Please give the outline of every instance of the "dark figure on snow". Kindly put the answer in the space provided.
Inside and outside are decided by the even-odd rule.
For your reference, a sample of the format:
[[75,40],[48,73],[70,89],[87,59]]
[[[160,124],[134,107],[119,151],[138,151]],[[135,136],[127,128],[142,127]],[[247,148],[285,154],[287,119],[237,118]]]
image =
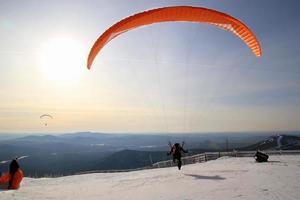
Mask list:
[[173,162],[175,163],[177,159],[178,168],[180,171],[182,163],[181,158],[181,152],[188,153],[188,151],[183,149],[183,148],[179,143],[175,143],[172,147],[170,144],[171,148],[171,149],[169,153],[167,154],[170,155],[172,154],[173,158]]
[[268,155],[258,150],[257,151],[255,155],[255,158],[257,162],[267,162],[269,157]]

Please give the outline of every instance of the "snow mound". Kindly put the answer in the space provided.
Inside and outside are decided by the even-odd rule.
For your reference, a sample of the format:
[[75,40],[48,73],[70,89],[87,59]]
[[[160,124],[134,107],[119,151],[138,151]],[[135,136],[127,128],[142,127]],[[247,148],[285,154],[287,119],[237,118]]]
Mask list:
[[22,200],[62,199],[67,200],[79,199],[90,200],[97,200],[101,199],[106,200],[151,200],[160,199],[165,200],[169,199],[176,200],[204,199],[211,200],[247,199],[251,200],[256,199],[264,200],[283,199],[300,199],[300,156],[295,155],[291,156],[271,156],[268,163],[256,163],[253,158],[246,157],[236,158],[224,158],[204,163],[200,163],[183,166],[180,172],[176,167],[129,172],[117,173],[90,174],[71,176],[56,178],[43,178],[39,179],[25,178],[20,189],[16,191],[10,191],[0,190],[0,200],[9,200],[13,199]]

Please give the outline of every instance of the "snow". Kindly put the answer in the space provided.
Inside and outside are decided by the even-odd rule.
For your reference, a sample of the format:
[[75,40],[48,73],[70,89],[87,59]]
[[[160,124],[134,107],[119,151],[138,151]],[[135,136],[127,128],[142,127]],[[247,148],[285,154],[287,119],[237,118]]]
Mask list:
[[268,163],[256,163],[252,157],[242,157],[238,158],[226,157],[204,163],[200,163],[183,166],[181,172],[175,167],[170,168],[154,169],[130,172],[116,173],[100,173],[79,175],[56,178],[43,178],[39,179],[25,178],[20,189],[15,191],[0,190],[0,200],[15,199],[19,200],[44,199],[62,199],[69,200],[74,199],[97,200],[101,199],[106,200],[154,200],[159,199],[164,200],[168,199],[177,200],[201,199],[209,200],[246,199],[275,200],[281,199],[284,200],[300,199],[300,155],[286,156],[270,156]]

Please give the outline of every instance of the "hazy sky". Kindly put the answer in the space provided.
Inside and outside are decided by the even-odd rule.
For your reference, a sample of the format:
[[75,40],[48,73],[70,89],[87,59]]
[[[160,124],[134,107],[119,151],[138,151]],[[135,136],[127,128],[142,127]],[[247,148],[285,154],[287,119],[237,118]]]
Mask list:
[[[91,131],[114,132],[182,132],[229,131],[267,131],[300,130],[300,38],[300,4],[298,0],[277,1],[273,0],[181,1],[118,0],[102,1],[84,0],[80,1],[0,0],[0,132],[52,132]],[[96,58],[91,70],[86,70],[86,61],[89,50],[95,41],[105,30],[118,21],[135,13],[155,8],[176,5],[185,5],[200,6],[218,10],[241,20],[254,32],[261,43],[263,54],[262,58],[256,58],[245,44],[237,37],[230,33],[209,25],[190,23],[162,23],[136,29],[123,34],[110,42]],[[38,117],[46,112],[55,118],[46,122]]]

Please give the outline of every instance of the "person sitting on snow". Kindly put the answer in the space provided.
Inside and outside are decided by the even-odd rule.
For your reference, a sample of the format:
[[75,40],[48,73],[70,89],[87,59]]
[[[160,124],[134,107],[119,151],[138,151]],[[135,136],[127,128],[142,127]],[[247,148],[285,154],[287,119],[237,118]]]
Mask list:
[[[4,175],[0,177],[0,186],[1,188],[12,189],[18,189],[23,178],[23,173],[16,159],[15,159],[11,161],[9,168],[9,172],[5,173]],[[1,186],[2,184],[3,186],[2,188]]]

